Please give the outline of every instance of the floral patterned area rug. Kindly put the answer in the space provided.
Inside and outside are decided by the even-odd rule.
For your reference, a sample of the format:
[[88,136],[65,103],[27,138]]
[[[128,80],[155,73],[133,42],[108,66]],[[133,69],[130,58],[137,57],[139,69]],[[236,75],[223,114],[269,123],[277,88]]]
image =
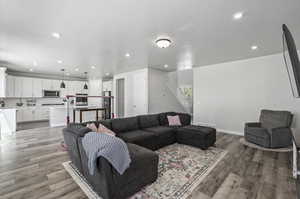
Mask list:
[[[186,199],[192,192],[227,153],[225,150],[213,147],[211,147],[207,150],[204,150],[186,145],[178,144],[172,144],[174,145],[167,146],[155,152],[159,154],[159,164],[158,169],[159,175],[157,180],[153,183],[145,187],[139,192],[129,198],[131,199]],[[90,199],[101,199],[92,189],[88,184],[84,178],[70,162],[63,163],[65,168],[87,196]]]

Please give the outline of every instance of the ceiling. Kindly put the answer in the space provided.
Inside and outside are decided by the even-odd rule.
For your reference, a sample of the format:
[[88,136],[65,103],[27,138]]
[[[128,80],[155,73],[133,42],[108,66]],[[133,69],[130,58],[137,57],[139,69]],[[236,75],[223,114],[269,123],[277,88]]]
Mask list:
[[[81,76],[86,70],[90,77],[99,77],[147,67],[154,67],[164,70],[173,70],[200,66],[267,55],[281,52],[281,23],[287,23],[293,33],[298,46],[300,46],[300,0],[230,0],[150,0],[87,0],[83,1],[65,0],[28,0],[24,1],[14,0],[0,0],[0,66],[7,66],[10,70],[27,71],[33,68],[32,72],[49,74],[60,74],[60,69],[65,68],[71,76]],[[160,49],[155,46],[155,39],[163,36],[169,37],[172,41],[172,45],[165,49]],[[233,20],[233,14],[241,10],[245,16],[239,20]],[[60,40],[51,36],[54,31],[61,35]],[[251,45],[258,45],[258,50],[251,50]],[[125,57],[126,53],[130,53],[130,57]],[[165,69],[165,63],[170,67]],[[63,63],[57,63],[59,59]],[[95,66],[94,70],[90,66]]]

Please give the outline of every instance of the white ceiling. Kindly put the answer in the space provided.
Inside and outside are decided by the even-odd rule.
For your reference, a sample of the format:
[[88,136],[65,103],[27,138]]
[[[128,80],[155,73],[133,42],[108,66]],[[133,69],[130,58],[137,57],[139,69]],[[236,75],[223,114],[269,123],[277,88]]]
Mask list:
[[[0,0],[0,65],[5,66],[12,70],[27,71],[33,67],[34,72],[59,74],[60,68],[66,68],[70,74],[76,76],[88,71],[91,76],[102,76],[106,73],[114,74],[125,71],[148,67],[156,67],[164,69],[165,64],[169,65],[168,71],[178,68],[205,65],[266,55],[281,52],[281,23],[287,23],[294,35],[298,46],[300,46],[300,0],[294,0],[141,0],[83,0],[79,1],[69,0]],[[154,44],[155,39],[161,36],[169,36],[174,43],[168,49],[159,49]],[[244,11],[244,17],[238,21],[232,20],[232,15],[239,11]],[[50,35],[53,31],[61,34],[61,39],[56,39]],[[255,44],[259,47],[256,51],[251,51],[251,46]],[[125,53],[130,53],[130,58],[125,57]],[[33,61],[37,61],[37,66],[33,66]],[[57,63],[57,60],[63,60],[62,64]],[[91,69],[92,64],[97,69]],[[79,67],[79,71],[74,70]]]

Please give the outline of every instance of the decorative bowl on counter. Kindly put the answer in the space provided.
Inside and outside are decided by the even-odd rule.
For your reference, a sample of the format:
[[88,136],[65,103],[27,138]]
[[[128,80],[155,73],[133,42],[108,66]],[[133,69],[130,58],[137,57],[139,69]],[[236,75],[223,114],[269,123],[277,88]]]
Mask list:
[[25,103],[19,102],[15,104],[20,107],[24,105],[23,104]]

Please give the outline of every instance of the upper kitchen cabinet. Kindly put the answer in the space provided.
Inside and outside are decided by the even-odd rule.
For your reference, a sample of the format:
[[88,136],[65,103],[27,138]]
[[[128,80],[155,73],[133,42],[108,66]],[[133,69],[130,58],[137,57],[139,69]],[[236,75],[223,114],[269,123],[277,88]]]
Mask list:
[[0,97],[5,97],[6,95],[6,68],[2,67],[0,67]]
[[23,88],[22,95],[20,96],[25,97],[33,97],[33,78],[21,77],[23,78],[20,78],[22,82],[22,90]]
[[43,90],[52,90],[52,80],[50,79],[43,79],[42,82],[42,86]]
[[6,97],[15,97],[15,77],[13,76],[7,75],[6,78]]
[[23,96],[23,78],[17,77],[15,77],[15,84],[14,89],[15,87],[14,93],[14,97],[18,97],[19,98]]
[[65,96],[72,94],[70,92],[71,90],[70,85],[71,87],[70,81],[64,81],[65,85],[65,88],[60,88],[60,97],[65,98],[63,97],[67,97]]
[[46,90],[60,90],[60,82],[59,80],[43,79],[43,89]]
[[32,96],[35,97],[42,97],[43,84],[43,80],[41,79],[33,78],[33,87],[32,85],[33,89],[32,88],[33,92]]

